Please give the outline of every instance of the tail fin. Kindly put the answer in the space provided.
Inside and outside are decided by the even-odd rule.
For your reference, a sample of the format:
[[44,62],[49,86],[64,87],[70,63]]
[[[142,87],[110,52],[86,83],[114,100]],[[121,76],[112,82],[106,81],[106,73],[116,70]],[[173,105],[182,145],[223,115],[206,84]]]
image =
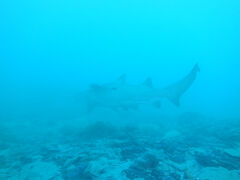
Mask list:
[[197,63],[186,77],[179,81],[165,88],[163,92],[163,96],[168,98],[171,102],[177,106],[180,106],[180,98],[189,88],[193,83],[196,78],[197,74],[200,70],[200,69]]

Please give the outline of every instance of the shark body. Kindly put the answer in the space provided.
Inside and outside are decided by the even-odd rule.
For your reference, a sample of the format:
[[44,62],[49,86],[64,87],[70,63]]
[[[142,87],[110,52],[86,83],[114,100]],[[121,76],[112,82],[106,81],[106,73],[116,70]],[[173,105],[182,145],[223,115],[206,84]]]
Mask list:
[[85,97],[86,103],[87,101],[88,111],[92,111],[95,107],[102,107],[109,108],[115,110],[123,109],[126,110],[133,109],[137,109],[139,105],[148,102],[152,103],[153,107],[160,108],[161,106],[161,99],[165,98],[172,102],[175,106],[180,106],[180,98],[189,88],[193,83],[196,78],[197,74],[200,70],[197,63],[188,74],[181,80],[165,88],[159,89],[153,87],[151,78],[147,78],[142,84],[138,85],[132,85],[126,83],[126,75],[123,75],[113,82],[100,85],[92,84]]

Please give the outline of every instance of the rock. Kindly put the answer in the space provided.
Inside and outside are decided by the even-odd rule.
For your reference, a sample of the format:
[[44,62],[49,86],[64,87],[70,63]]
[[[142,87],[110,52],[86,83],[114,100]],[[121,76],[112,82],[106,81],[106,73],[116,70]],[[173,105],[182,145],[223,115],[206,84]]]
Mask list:
[[146,148],[143,146],[145,145],[143,145],[138,142],[133,141],[129,141],[127,142],[123,144],[122,143],[121,152],[121,160],[125,161],[126,160],[133,160],[144,154],[146,152]]
[[97,122],[88,126],[79,134],[81,139],[86,140],[95,140],[99,139],[108,138],[116,137],[118,135],[118,131],[117,128],[116,128],[110,124],[108,124],[104,122]]
[[161,144],[161,148],[163,149],[165,154],[167,155],[169,159],[177,163],[184,163],[186,159],[185,157],[187,150],[188,152],[188,147],[186,144],[186,142],[183,136],[180,132],[173,130],[175,131],[169,131],[162,139],[160,143]]
[[207,150],[209,151],[201,152],[195,152],[195,158],[196,160],[201,166],[206,167],[221,167],[225,168],[229,170],[239,170],[240,168],[240,157],[233,156],[225,152],[218,150]]
[[63,178],[66,180],[90,180],[94,179],[94,177],[87,169],[88,164],[84,163],[80,163],[80,164],[77,165],[79,166],[71,166],[63,170],[62,175],[63,173]]
[[216,168],[210,167],[212,168],[203,168],[201,172],[200,171],[199,179],[202,180],[216,180],[214,179],[219,180],[239,180],[240,178],[240,176],[237,171],[229,171],[226,169],[219,167],[221,168]]
[[133,179],[140,178],[151,180],[151,179],[155,179],[157,180],[164,176],[163,172],[159,169],[158,168],[159,161],[154,155],[150,154],[145,154],[141,159],[137,160],[127,169],[123,171],[129,179]]
[[36,180],[51,179],[55,178],[56,179],[62,179],[61,176],[60,172],[58,168],[55,164],[50,162],[36,161],[36,162],[29,164],[23,167],[23,168],[18,177],[18,179],[27,179]]

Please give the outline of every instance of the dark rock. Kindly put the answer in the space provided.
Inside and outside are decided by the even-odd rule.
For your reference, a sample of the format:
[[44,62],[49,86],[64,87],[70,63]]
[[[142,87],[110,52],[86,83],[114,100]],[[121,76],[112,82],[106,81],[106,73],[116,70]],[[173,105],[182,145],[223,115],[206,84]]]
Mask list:
[[81,138],[81,139],[86,140],[93,140],[105,138],[112,138],[117,136],[118,135],[118,131],[117,128],[116,128],[110,124],[109,124],[102,122],[97,122],[87,127],[79,134]]
[[144,159],[144,160],[139,162],[139,163],[143,168],[148,169],[152,169],[157,168],[157,167],[159,163],[159,161],[157,157],[151,154],[147,154],[143,157]]
[[87,170],[88,164],[84,163],[80,163],[78,166],[74,166],[64,169],[63,168],[62,175],[63,173],[63,178],[66,180],[90,180],[94,179],[94,175],[93,175],[88,171]]
[[200,165],[206,167],[221,167],[225,168],[229,170],[239,170],[240,168],[240,157],[233,156],[225,152],[224,152],[217,150],[210,150],[204,153],[202,152],[196,152],[195,154],[195,158]]
[[184,142],[185,141],[165,141],[161,143],[162,147],[162,148],[169,159],[177,163],[184,163],[185,161],[185,154],[188,150],[188,148]]
[[123,171],[129,179],[140,178],[142,178],[148,180],[155,180],[153,179],[159,180],[157,179],[161,180],[164,176],[163,172],[158,169],[157,169],[159,162],[159,161],[154,155],[150,154],[146,154],[141,160],[136,160],[128,169]]
[[140,145],[141,144],[133,143],[128,146],[123,146],[121,149],[121,160],[135,159],[141,155],[145,152],[146,152],[146,151],[145,147]]

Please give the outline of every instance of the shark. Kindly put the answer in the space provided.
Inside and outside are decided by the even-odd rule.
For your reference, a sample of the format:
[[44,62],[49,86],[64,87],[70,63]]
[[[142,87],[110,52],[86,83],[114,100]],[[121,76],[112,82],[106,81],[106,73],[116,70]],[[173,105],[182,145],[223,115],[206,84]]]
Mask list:
[[141,104],[148,103],[150,102],[153,106],[157,108],[161,108],[161,102],[163,99],[167,99],[176,106],[179,107],[180,105],[180,99],[185,92],[189,89],[195,80],[200,69],[198,63],[194,65],[194,66],[188,74],[180,80],[166,87],[162,88],[156,88],[153,86],[152,79],[148,78],[140,84],[136,85],[126,83],[126,74],[122,75],[113,82],[107,83],[101,85],[97,84],[91,84],[87,92],[84,97],[85,101],[87,105],[87,111],[90,112],[99,107],[104,108],[109,108],[115,110],[123,109],[124,110],[138,109]]

